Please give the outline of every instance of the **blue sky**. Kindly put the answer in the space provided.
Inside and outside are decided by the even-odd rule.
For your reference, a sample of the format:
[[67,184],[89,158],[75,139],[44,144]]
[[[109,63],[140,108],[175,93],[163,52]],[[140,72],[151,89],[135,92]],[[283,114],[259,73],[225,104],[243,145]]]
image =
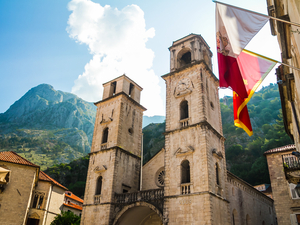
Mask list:
[[[121,0],[117,1],[99,0],[90,1],[78,0],[69,1],[63,0],[25,0],[12,0],[8,1],[0,1],[0,78],[0,113],[4,112],[31,88],[43,83],[51,84],[55,89],[74,93],[88,101],[96,101],[101,99],[102,92],[101,84],[115,77],[125,73],[144,88],[142,95],[142,103],[148,110],[145,115],[165,115],[165,88],[164,83],[160,76],[169,72],[169,53],[168,49],[174,41],[191,33],[201,34],[210,46],[213,53],[214,72],[217,76],[217,67],[215,45],[215,4],[208,0],[191,0],[181,1],[171,0],[159,1]],[[270,35],[269,25],[267,23],[262,31],[253,39],[247,47],[248,49],[275,59],[280,60],[280,55],[276,38]],[[227,0],[226,3],[242,7],[266,14],[266,0],[241,1],[235,0]],[[271,72],[265,85],[270,82],[275,82],[274,72]],[[69,19],[72,14],[73,22]],[[230,93],[221,91],[221,94]],[[97,19],[97,23],[93,22]]]

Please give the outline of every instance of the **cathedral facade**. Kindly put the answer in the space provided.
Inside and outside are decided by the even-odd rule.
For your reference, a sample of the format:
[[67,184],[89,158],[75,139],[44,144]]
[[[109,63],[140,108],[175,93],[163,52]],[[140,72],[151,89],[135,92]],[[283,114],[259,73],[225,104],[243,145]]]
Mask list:
[[141,168],[142,130],[142,122],[144,107],[140,105],[140,95],[142,88],[128,77],[124,75],[104,84],[103,99],[96,103],[97,111],[85,193],[81,225],[99,224],[116,225],[196,224],[207,225],[252,224],[275,225],[276,221],[273,204],[273,200],[226,170],[226,160],[218,91],[218,80],[212,72],[211,52],[209,47],[201,35],[191,34],[174,42],[170,48],[170,73],[162,76],[166,84],[166,114],[165,147],[158,152],[154,157]]

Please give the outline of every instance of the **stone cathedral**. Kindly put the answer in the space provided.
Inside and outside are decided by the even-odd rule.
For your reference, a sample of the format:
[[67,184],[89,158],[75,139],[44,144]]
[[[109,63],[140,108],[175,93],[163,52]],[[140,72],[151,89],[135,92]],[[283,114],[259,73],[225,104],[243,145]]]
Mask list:
[[166,114],[165,147],[161,150],[141,168],[142,130],[143,113],[146,109],[140,104],[141,87],[125,75],[104,84],[103,99],[95,103],[97,110],[85,192],[83,212],[81,221],[81,225],[151,225],[172,224],[227,225],[231,224],[238,225],[275,225],[276,221],[273,200],[226,170],[226,160],[218,91],[218,80],[212,72],[212,54],[209,47],[201,35],[191,34],[174,42],[170,48],[170,73],[162,76],[166,84]]

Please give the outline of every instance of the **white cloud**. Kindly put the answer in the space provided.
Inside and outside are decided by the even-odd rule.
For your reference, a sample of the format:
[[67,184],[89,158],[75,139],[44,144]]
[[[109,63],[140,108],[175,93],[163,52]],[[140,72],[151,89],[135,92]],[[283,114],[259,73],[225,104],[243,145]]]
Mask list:
[[137,5],[131,5],[127,6],[121,10],[114,9],[107,5],[103,7],[99,4],[88,0],[72,0],[68,5],[69,10],[73,12],[69,17],[67,30],[71,38],[75,39],[78,43],[87,45],[93,57],[85,66],[85,71],[75,81],[71,92],[88,101],[97,101],[101,100],[103,91],[102,84],[119,76],[125,73],[129,77],[143,88],[141,99],[141,104],[148,109],[145,114],[150,115],[164,115],[163,103],[160,94],[159,78],[155,75],[152,69],[151,70],[154,57],[154,52],[150,49],[146,48],[146,42],[156,34],[154,28],[146,29],[144,13]]

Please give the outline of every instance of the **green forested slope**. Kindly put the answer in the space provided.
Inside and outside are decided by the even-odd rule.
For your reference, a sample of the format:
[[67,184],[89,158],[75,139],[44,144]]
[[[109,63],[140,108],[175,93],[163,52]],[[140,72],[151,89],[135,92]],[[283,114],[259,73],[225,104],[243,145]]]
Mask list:
[[280,98],[277,85],[271,84],[270,86],[262,88],[259,92],[255,93],[253,97],[248,104],[248,109],[253,129],[253,134],[250,138],[241,128],[236,128],[233,123],[232,97],[227,97],[220,100],[221,104],[222,121],[223,127],[223,132],[226,139],[225,145],[227,169],[234,174],[253,185],[264,183],[269,183],[269,176],[266,159],[263,155],[264,152],[270,149],[293,143],[289,137],[285,132],[282,117]]

